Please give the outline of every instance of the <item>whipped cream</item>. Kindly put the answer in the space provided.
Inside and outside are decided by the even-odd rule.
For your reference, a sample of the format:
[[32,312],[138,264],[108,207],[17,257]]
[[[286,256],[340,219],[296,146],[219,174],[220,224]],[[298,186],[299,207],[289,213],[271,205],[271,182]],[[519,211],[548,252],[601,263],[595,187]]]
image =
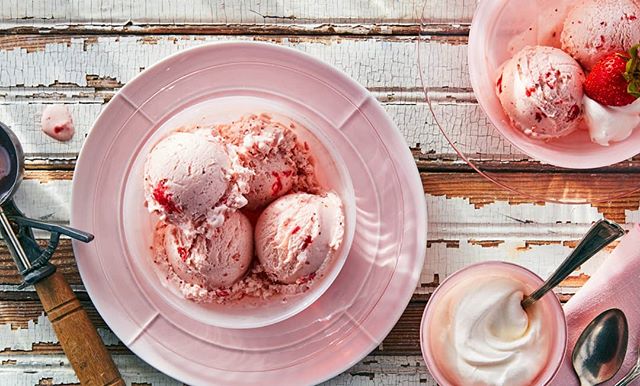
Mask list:
[[436,341],[435,352],[440,352],[441,359],[439,364],[455,385],[532,385],[544,367],[549,356],[550,340],[541,330],[543,317],[539,307],[534,306],[525,311],[520,304],[526,289],[523,283],[513,278],[500,276],[482,276],[461,282],[444,295],[439,306],[440,311],[433,326],[438,330]]
[[609,106],[604,106],[585,95],[583,100],[585,121],[588,127],[590,135],[592,141],[603,146],[608,146],[612,142],[618,142],[624,140],[630,136],[634,129],[640,126],[640,99],[628,105],[619,107]]

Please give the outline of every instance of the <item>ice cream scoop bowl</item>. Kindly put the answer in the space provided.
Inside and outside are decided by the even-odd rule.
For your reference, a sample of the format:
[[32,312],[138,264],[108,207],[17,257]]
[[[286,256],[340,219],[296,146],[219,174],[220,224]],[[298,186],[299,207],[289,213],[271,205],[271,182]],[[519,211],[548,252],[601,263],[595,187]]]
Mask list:
[[[20,185],[24,172],[24,154],[18,138],[6,125],[0,123],[0,157],[2,173],[0,180],[0,232],[15,262],[23,281],[19,288],[34,285],[61,344],[81,383],[86,384],[100,384],[116,386],[125,384],[97,332],[66,281],[63,277],[49,261],[58,245],[61,234],[83,242],[91,242],[93,235],[68,227],[26,218],[15,204],[12,198]],[[34,237],[33,228],[48,231],[51,235],[47,246],[43,249]]]
[[[332,129],[312,115],[301,112],[286,105],[281,100],[243,96],[226,96],[209,99],[179,108],[171,117],[145,136],[139,138],[138,151],[131,155],[127,176],[123,178],[122,213],[122,232],[126,247],[125,257],[135,278],[149,297],[156,301],[155,306],[171,315],[184,315],[205,325],[237,329],[250,329],[272,325],[287,319],[311,306],[329,288],[340,272],[347,258],[355,232],[356,208],[352,181],[346,166],[326,132]],[[231,122],[239,118],[257,112],[268,112],[273,118],[286,124],[295,123],[297,139],[308,143],[316,162],[316,175],[321,186],[338,194],[344,203],[345,228],[343,241],[326,270],[325,275],[314,282],[307,291],[296,294],[281,294],[265,299],[249,296],[241,300],[222,304],[214,303],[198,303],[185,298],[180,292],[164,281],[163,273],[154,262],[148,247],[154,243],[152,238],[157,219],[149,214],[144,204],[143,184],[145,159],[155,144],[178,127],[188,127],[196,124],[202,127],[211,127],[219,123]]]
[[[564,168],[585,169],[607,166],[623,161],[637,154],[640,141],[640,130],[635,130],[625,141],[612,143],[608,148],[592,142],[586,132],[578,130],[567,136],[549,141],[536,140],[513,128],[501,105],[496,93],[497,82],[502,64],[524,47],[537,45],[559,47],[563,22],[574,1],[528,0],[507,0],[509,1],[479,2],[474,16],[469,38],[469,69],[471,83],[478,102],[498,132],[509,142],[524,153],[537,160]],[[633,188],[638,189],[635,181]]]

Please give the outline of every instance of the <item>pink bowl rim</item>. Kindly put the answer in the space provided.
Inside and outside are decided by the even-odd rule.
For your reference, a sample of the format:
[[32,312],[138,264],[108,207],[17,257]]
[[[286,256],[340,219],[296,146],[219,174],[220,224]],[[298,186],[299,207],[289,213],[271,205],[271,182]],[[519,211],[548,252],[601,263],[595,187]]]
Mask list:
[[[439,385],[447,385],[446,379],[435,363],[431,350],[427,348],[428,346],[424,334],[427,316],[439,293],[447,284],[453,278],[463,273],[484,267],[489,267],[514,268],[521,271],[525,274],[538,281],[541,285],[544,281],[541,277],[529,269],[515,263],[500,261],[486,261],[469,265],[456,271],[443,280],[431,295],[423,312],[420,327],[420,341],[422,356],[429,371]],[[561,320],[564,327],[559,332],[564,340],[562,354],[554,370],[543,385],[548,385],[557,375],[565,358],[568,347],[568,328],[563,308],[559,300],[554,296],[555,301],[552,302]]]

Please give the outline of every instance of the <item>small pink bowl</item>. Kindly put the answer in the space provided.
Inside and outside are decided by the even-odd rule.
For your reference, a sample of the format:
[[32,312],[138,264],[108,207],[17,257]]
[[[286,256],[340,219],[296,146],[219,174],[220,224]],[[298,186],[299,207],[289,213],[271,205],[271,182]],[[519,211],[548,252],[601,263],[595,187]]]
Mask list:
[[[544,281],[534,273],[523,267],[510,263],[494,261],[474,264],[457,271],[442,282],[431,296],[423,314],[420,332],[421,348],[424,360],[431,374],[440,385],[454,385],[438,365],[436,359],[439,354],[431,345],[428,338],[428,331],[435,327],[432,321],[436,313],[441,312],[438,308],[440,299],[458,283],[468,278],[471,280],[479,274],[490,274],[503,273],[508,277],[516,278],[524,283],[532,291],[540,286]],[[552,294],[548,294],[538,301],[538,305],[545,308],[545,315],[555,328],[549,330],[549,334],[553,334],[551,354],[546,365],[536,379],[536,385],[548,385],[557,373],[563,361],[567,348],[567,327],[564,313],[558,298]]]
[[469,69],[472,87],[480,105],[500,134],[521,151],[533,158],[556,166],[577,169],[587,169],[608,166],[628,159],[638,154],[640,147],[640,130],[636,129],[629,138],[606,147],[591,142],[588,131],[578,130],[570,135],[547,142],[530,138],[512,127],[503,110],[495,91],[500,66],[522,48],[527,45],[552,45],[559,48],[559,38],[566,13],[575,0],[506,0],[502,1],[479,1],[473,20],[470,33],[468,52]]

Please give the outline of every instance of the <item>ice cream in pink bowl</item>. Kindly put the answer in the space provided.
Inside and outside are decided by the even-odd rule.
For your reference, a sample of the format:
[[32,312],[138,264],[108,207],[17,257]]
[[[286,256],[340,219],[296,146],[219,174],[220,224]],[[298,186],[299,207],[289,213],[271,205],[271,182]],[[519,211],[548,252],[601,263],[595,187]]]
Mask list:
[[639,59],[631,47],[640,43],[640,3],[632,0],[506,0],[479,2],[472,24],[469,41],[469,69],[472,87],[479,103],[499,133],[521,151],[537,160],[561,167],[583,169],[608,166],[636,156],[640,146],[640,93],[632,90],[640,85]]
[[421,345],[423,356],[431,374],[440,385],[481,385],[485,386],[496,385],[527,386],[548,384],[556,374],[562,362],[567,347],[567,330],[565,318],[560,302],[553,294],[546,295],[525,311],[520,304],[524,295],[534,292],[544,281],[532,272],[515,264],[500,262],[486,262],[469,266],[456,272],[445,280],[433,293],[424,312],[421,325]]
[[131,178],[139,178],[138,183],[129,182],[125,191],[125,210],[130,214],[124,224],[126,240],[134,251],[134,265],[142,278],[179,311],[204,323],[226,328],[256,328],[279,322],[309,307],[333,282],[347,258],[355,228],[355,209],[353,188],[345,165],[323,134],[307,119],[264,99],[249,97],[227,97],[209,100],[195,105],[164,122],[146,142],[133,163]]

